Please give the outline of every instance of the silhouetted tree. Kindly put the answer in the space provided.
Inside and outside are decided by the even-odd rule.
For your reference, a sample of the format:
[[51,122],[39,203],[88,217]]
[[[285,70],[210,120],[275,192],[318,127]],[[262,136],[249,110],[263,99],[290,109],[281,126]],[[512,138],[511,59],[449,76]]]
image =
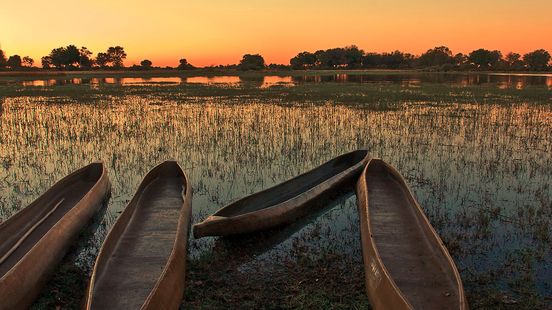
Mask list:
[[143,69],[151,69],[152,66],[152,62],[150,60],[144,59],[146,60],[142,60],[140,64]]
[[183,58],[179,60],[179,66],[178,64],[177,69],[182,70],[194,69],[195,67],[193,65],[189,64],[187,60],[184,58]]
[[508,69],[513,70],[521,70],[524,68],[524,64],[522,60],[521,59],[521,55],[517,53],[509,52],[505,57],[505,62]]
[[5,68],[7,65],[7,61],[4,51],[0,49],[0,69]]
[[468,57],[468,60],[476,66],[477,68],[486,69],[496,68],[498,64],[502,57],[501,52],[496,50],[492,51],[484,49],[478,49],[471,52]]
[[453,63],[456,65],[461,66],[465,64],[468,60],[468,57],[462,53],[458,53],[454,55],[453,59]]
[[23,57],[22,61],[22,65],[26,67],[32,67],[34,63],[34,61],[31,57],[27,56]]
[[452,64],[453,62],[452,52],[448,47],[444,46],[440,46],[429,50],[421,55],[418,60],[421,65],[429,67],[434,66],[441,66],[447,64]]
[[368,53],[363,56],[363,67],[366,68],[378,68],[383,66],[383,58],[381,54],[375,53]]
[[21,68],[21,65],[22,61],[20,56],[18,55],[11,55],[7,61],[7,66],[12,69],[16,69]]
[[80,57],[80,52],[78,48],[74,45],[68,45],[65,49],[65,50],[62,56],[63,56],[63,64],[64,64],[66,68],[74,68],[78,66],[79,65]]
[[103,68],[107,67],[110,63],[111,61],[108,54],[100,52],[97,55],[95,62],[99,67]]
[[344,54],[345,60],[347,67],[352,69],[361,67],[364,53],[364,51],[359,49],[356,45],[352,45],[344,48]]
[[539,49],[532,52],[528,53],[523,56],[523,60],[529,69],[532,70],[539,71],[546,70],[551,59],[551,55],[547,51],[543,49]]
[[63,47],[59,47],[61,48],[56,48],[52,50],[49,56],[51,65],[59,69],[63,68],[64,64],[64,58],[65,48]]
[[317,63],[319,67],[324,68],[332,69],[334,68],[343,67],[347,65],[347,59],[344,48],[332,48],[334,49],[322,50],[316,51],[315,54],[317,58]]
[[114,46],[116,47],[109,47],[107,51],[107,53],[110,62],[114,68],[120,68],[124,67],[123,63],[124,59],[126,59],[127,55],[123,47],[119,46]]
[[267,68],[271,70],[289,70],[290,68],[290,66],[282,64],[276,64],[272,63],[268,65]]
[[79,53],[79,67],[82,68],[90,68],[93,66],[94,62],[92,58],[93,53],[85,47],[84,46],[80,48]]
[[317,59],[316,55],[312,53],[304,51],[298,54],[294,57],[290,59],[290,63],[292,68],[295,69],[301,69],[312,68],[315,66]]
[[403,53],[399,51],[395,51],[391,53],[383,53],[380,58],[381,64],[384,68],[391,69],[407,68],[411,67],[414,57],[413,55],[407,53]]
[[73,69],[79,66],[80,57],[80,53],[78,48],[74,45],[69,45],[66,47],[61,47],[53,49],[48,56],[49,58],[49,63],[55,67],[59,69]]
[[265,63],[264,59],[261,55],[257,54],[251,55],[253,54],[245,54],[240,62],[238,66],[240,70],[260,70],[264,69],[265,65]]
[[52,64],[52,60],[50,56],[44,56],[41,58],[41,62],[42,68],[47,69],[51,68]]
[[363,56],[363,68],[384,68],[391,69],[408,68],[412,67],[415,57],[408,53],[404,53],[399,51],[395,51],[390,53],[368,53]]

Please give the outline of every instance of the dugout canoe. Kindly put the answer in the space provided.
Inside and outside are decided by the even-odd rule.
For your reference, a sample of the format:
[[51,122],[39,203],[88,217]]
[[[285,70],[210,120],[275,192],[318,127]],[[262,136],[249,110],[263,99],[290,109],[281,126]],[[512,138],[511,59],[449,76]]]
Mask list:
[[401,174],[394,168],[380,159],[372,159],[364,169],[356,185],[356,190],[359,212],[366,287],[369,299],[375,309],[467,309],[463,287],[459,273],[448,251],[428,220]]
[[226,206],[193,227],[194,238],[200,238],[206,236],[223,236],[240,234],[267,229],[290,223],[310,213],[316,205],[312,203],[318,198],[354,182],[369,159],[367,150],[357,150],[337,157],[312,170],[280,184],[236,201]]
[[86,309],[177,309],[182,301],[185,281],[185,267],[189,226],[192,209],[191,205],[192,189],[189,181],[179,165],[174,161],[166,161],[153,169],[145,176],[136,193],[109,232],[96,260],[86,297]]
[[11,217],[0,225],[0,309],[22,309],[27,308],[32,304],[83,228],[100,208],[110,190],[111,185],[104,165],[100,162],[96,162],[82,168],[68,175],[56,183],[42,195],[26,207]]

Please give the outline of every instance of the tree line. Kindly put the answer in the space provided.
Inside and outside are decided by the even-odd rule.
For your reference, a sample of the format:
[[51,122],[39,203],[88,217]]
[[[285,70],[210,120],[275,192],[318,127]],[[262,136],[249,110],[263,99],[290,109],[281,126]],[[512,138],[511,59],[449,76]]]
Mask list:
[[[109,47],[106,51],[97,53],[95,57],[92,51],[85,47],[78,48],[76,45],[69,45],[64,47],[54,48],[48,55],[41,57],[41,68],[46,69],[72,70],[109,69],[124,69],[124,61],[127,57],[124,47],[120,46]],[[27,56],[22,58],[18,55],[13,55],[7,58],[5,53],[0,48],[0,70],[5,69],[19,70],[33,68],[34,60]],[[139,66],[135,65],[128,68],[133,69],[147,70],[153,68],[153,64],[150,60],[144,59]],[[178,69],[193,69],[195,67],[188,63],[186,59],[180,59]]]
[[509,70],[516,71],[521,70],[540,71],[551,70],[551,55],[545,49],[539,49],[522,55],[512,52],[504,55],[498,50],[477,49],[467,54],[458,53],[454,54],[447,46],[441,46],[430,49],[418,56],[398,51],[387,53],[367,53],[353,45],[342,48],[335,48],[324,50],[319,50],[313,53],[309,52],[301,52],[290,60],[291,68],[296,69],[335,69],[339,68],[356,69],[422,69],[438,71],[446,71],[457,70],[461,71],[478,70]]
[[[440,46],[430,49],[418,56],[400,51],[381,53],[366,52],[354,45],[342,48],[333,48],[312,52],[304,51],[291,58],[289,65],[277,64],[266,64],[264,58],[259,54],[245,54],[238,64],[204,67],[210,69],[260,70],[266,69],[281,70],[292,69],[296,70],[337,69],[421,69],[431,71],[471,71],[475,70],[492,71],[541,71],[552,70],[551,57],[550,53],[542,48],[522,55],[518,53],[511,52],[505,55],[497,50],[477,49],[468,54],[458,53],[454,54],[447,46]],[[93,53],[85,47],[78,48],[75,44],[62,47],[51,49],[50,54],[41,58],[41,67],[45,69],[74,70],[107,69],[122,69],[127,55],[123,47],[119,46],[110,47],[104,52],[98,52],[94,58]],[[8,57],[0,49],[0,70],[5,69],[19,70],[33,68],[34,60],[28,56],[22,57],[15,55]],[[127,68],[134,70],[148,70],[154,68],[152,60],[144,59],[139,64]],[[181,70],[196,69],[183,57],[176,68]]]

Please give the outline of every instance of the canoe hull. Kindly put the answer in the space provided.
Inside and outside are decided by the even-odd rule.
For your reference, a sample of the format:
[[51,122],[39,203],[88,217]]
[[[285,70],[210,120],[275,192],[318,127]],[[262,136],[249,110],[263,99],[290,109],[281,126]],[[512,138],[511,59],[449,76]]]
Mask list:
[[390,277],[386,273],[385,268],[380,260],[376,259],[378,256],[375,244],[372,238],[369,226],[368,205],[368,194],[366,178],[366,170],[364,170],[358,180],[356,187],[357,204],[359,213],[360,228],[362,247],[365,275],[365,282],[367,294],[370,302],[374,309],[395,309],[399,310],[408,309],[412,309],[408,303],[398,292]]
[[185,286],[185,280],[186,264],[188,244],[188,239],[190,228],[192,212],[192,199],[193,191],[188,179],[185,174],[186,184],[186,194],[184,200],[183,210],[180,214],[177,235],[175,242],[175,247],[161,278],[153,292],[149,297],[142,309],[178,309],[182,302]]
[[[315,186],[297,196],[283,202],[270,207],[241,215],[235,216],[219,216],[216,214],[227,208],[232,206],[232,204],[222,209],[202,222],[194,225],[193,229],[194,237],[199,238],[207,236],[223,236],[243,234],[269,229],[284,225],[289,224],[307,215],[319,207],[316,202],[320,197],[324,197],[347,185],[353,185],[356,179],[369,159],[367,154],[363,159],[351,167]],[[272,188],[270,188],[260,193],[266,193],[270,192]],[[296,178],[308,175],[312,170]],[[281,184],[274,187],[282,186]]]
[[[99,209],[109,193],[111,185],[104,166],[101,176],[91,190],[54,225],[19,261],[15,266],[0,279],[0,309],[27,309],[39,295],[42,289],[84,227]],[[53,187],[63,183],[73,175],[86,168],[86,167],[75,172],[56,183]],[[49,189],[43,196],[50,195]],[[9,220],[3,223],[7,224]]]
[[[378,244],[374,238],[375,232],[372,227],[370,206],[368,196],[368,187],[367,176],[371,163],[382,166],[391,175],[396,179],[407,194],[413,210],[418,222],[423,224],[423,233],[433,245],[434,252],[445,261],[450,275],[450,279],[457,288],[453,295],[458,299],[453,300],[453,304],[457,305],[456,309],[467,309],[467,304],[460,276],[454,263],[443,243],[429,222],[404,179],[396,169],[379,159],[372,159],[366,166],[356,184],[357,203],[359,210],[360,228],[365,274],[365,282],[368,297],[374,309],[414,309],[406,296],[395,282],[378,251]],[[449,307],[445,305],[434,305],[425,307],[430,308]],[[416,282],[416,277],[410,279]],[[404,254],[397,252],[399,256]]]
[[[145,302],[141,305],[141,309],[177,309],[181,303],[184,291],[185,283],[185,273],[188,236],[192,211],[191,203],[192,195],[192,189],[189,180],[176,162],[167,162],[177,166],[186,182],[184,200],[179,214],[177,231],[171,253],[154,287],[149,294]],[[162,165],[168,164],[166,162],[158,166],[148,173],[140,185],[136,194],[117,220],[109,232],[96,260],[86,296],[85,305],[85,309],[93,309],[98,308],[94,305],[95,293],[95,286],[109,262],[109,261],[132,218],[136,211],[138,205],[139,195],[157,176],[157,171]]]

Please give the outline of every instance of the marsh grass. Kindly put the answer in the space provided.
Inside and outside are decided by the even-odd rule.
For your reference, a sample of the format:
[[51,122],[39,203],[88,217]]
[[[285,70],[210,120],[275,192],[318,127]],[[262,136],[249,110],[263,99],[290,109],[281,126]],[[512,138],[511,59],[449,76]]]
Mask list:
[[240,76],[239,83],[204,84],[198,83],[167,84],[146,82],[145,84],[134,84],[126,85],[101,83],[97,84],[74,84],[30,87],[19,84],[0,85],[0,94],[5,97],[39,96],[44,97],[66,97],[78,102],[93,102],[113,96],[135,95],[142,96],[153,94],[158,98],[169,100],[180,100],[215,98],[238,101],[251,100],[261,101],[268,99],[280,101],[285,104],[327,102],[383,109],[396,109],[404,102],[442,105],[450,103],[503,104],[510,104],[514,102],[530,102],[534,104],[552,104],[552,93],[549,87],[529,84],[518,87],[514,85],[501,88],[492,83],[474,84],[464,84],[454,80],[441,83],[434,82],[412,83],[407,80],[400,80],[388,83],[380,81],[364,82],[305,82],[299,79],[292,85],[279,84],[263,87],[264,75]]
[[[128,202],[146,172],[164,159],[177,159],[183,167],[193,184],[193,221],[197,222],[231,201],[281,182],[350,150],[366,147],[372,156],[381,157],[399,169],[408,181],[429,218],[454,257],[462,276],[472,308],[550,306],[551,287],[552,167],[552,115],[551,92],[548,88],[502,89],[484,86],[459,87],[454,85],[424,84],[414,87],[383,83],[318,83],[287,87],[277,86],[264,89],[255,86],[239,85],[132,86],[100,85],[98,89],[75,85],[39,88],[2,86],[2,110],[0,118],[0,219],[4,220],[37,197],[64,175],[94,160],[104,160],[113,184],[112,197],[101,226],[108,230]],[[366,303],[355,196],[348,198],[280,241],[267,247],[247,239],[237,243],[208,238],[190,241],[186,296],[182,307],[202,309],[223,306],[253,308],[300,308],[306,305],[323,308],[362,308]],[[263,252],[238,253],[250,243],[253,249],[264,248]],[[94,238],[89,252],[95,254],[102,238]]]

